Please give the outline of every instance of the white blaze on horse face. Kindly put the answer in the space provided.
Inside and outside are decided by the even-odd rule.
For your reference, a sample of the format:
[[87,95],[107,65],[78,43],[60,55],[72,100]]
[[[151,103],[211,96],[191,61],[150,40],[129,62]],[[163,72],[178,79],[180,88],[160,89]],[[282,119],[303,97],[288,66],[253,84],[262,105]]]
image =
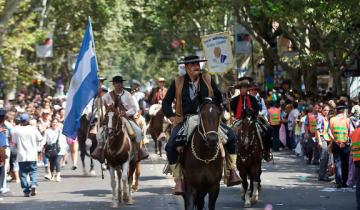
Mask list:
[[209,109],[210,114],[212,112],[213,108],[211,106]]
[[108,115],[108,120],[109,118],[108,123],[108,128],[112,128],[112,119],[114,115],[114,113],[113,112],[109,112]]

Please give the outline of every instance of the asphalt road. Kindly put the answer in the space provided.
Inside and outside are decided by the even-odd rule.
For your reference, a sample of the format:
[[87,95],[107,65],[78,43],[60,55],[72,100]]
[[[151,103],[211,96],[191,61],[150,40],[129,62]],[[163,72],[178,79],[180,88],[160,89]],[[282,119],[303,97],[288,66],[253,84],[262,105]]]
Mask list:
[[[351,210],[356,209],[355,196],[355,190],[351,188],[341,189],[334,188],[334,183],[317,182],[316,166],[309,166],[300,158],[283,151],[275,154],[275,164],[269,163],[263,163],[262,188],[258,203],[249,209],[259,210],[271,205],[272,209],[281,210],[340,210],[338,209]],[[63,209],[80,210],[97,210],[110,209],[111,201],[111,192],[110,181],[108,172],[105,172],[105,179],[101,180],[100,165],[96,164],[97,174],[95,177],[83,176],[81,167],[73,172],[70,165],[64,167],[62,173],[62,182],[45,181],[44,176],[44,168],[40,167],[38,195],[34,197],[26,198],[24,197],[19,183],[9,183],[9,187],[11,192],[4,196],[0,196],[0,210],[40,210],[44,209],[58,210]],[[139,191],[133,193],[134,205],[128,206],[121,204],[118,209],[144,209],[148,210],[155,209],[167,209],[174,210],[183,209],[183,202],[181,197],[170,195],[173,182],[170,176],[163,175],[162,172],[165,160],[152,153],[149,159],[142,163],[141,172],[140,187]],[[236,209],[243,209],[243,202],[240,198],[240,186],[228,188],[221,184],[220,194],[216,205],[217,209],[229,210]]]

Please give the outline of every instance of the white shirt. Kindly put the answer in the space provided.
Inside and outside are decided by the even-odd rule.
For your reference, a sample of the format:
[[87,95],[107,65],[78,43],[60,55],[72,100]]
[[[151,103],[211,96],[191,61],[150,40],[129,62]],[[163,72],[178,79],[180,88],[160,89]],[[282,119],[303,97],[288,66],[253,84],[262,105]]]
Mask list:
[[[135,99],[128,91],[125,90],[124,89],[120,95],[122,103],[127,110],[126,113],[127,116],[133,116],[138,110],[139,112],[139,108],[138,104]],[[107,106],[115,104],[110,94],[112,92],[108,92],[103,96],[103,100],[104,102]]]
[[48,128],[45,132],[44,134],[44,138],[43,142],[48,144],[52,144],[56,143],[56,142],[59,137],[60,153],[59,151],[58,155],[65,155],[66,153],[67,142],[66,141],[66,137],[61,133],[62,129],[61,127],[53,131],[53,129],[52,128]]
[[295,109],[291,110],[288,116],[288,128],[289,130],[293,130],[295,127],[295,123],[297,118],[300,114],[299,110],[296,108],[297,109],[293,108]]
[[17,146],[17,161],[20,162],[33,161],[37,161],[37,142],[41,142],[42,138],[42,137],[39,131],[36,127],[29,125],[25,126],[16,126],[13,133],[14,137],[14,142]]
[[301,117],[300,121],[301,123],[301,133],[304,134],[305,132],[305,122],[307,115],[303,115],[305,116]]

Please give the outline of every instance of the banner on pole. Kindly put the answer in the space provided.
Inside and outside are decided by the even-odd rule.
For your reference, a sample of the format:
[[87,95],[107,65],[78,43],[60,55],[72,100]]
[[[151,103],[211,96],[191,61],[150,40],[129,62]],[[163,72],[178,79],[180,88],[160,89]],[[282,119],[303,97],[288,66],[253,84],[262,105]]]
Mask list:
[[250,54],[251,52],[251,38],[248,31],[247,31],[245,27],[240,24],[236,24],[234,28],[235,42],[234,41],[235,49],[235,53],[238,54]]
[[224,73],[229,70],[233,68],[233,57],[231,43],[231,37],[229,32],[224,32],[220,33],[203,36],[202,35],[201,40],[205,56],[207,60],[207,66],[209,73]]

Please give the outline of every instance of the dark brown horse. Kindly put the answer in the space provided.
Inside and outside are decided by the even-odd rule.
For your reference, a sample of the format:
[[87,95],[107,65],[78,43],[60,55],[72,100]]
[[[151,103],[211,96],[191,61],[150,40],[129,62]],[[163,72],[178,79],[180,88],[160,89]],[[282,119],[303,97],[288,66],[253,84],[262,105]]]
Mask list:
[[[85,162],[85,158],[87,155],[90,159],[90,169],[89,171],[90,175],[95,175],[94,166],[94,162],[90,155],[95,149],[97,147],[97,143],[96,134],[92,133],[90,133],[91,128],[89,128],[90,124],[90,121],[88,120],[86,115],[83,115],[80,119],[80,127],[78,130],[77,136],[79,145],[80,155],[81,160],[83,168],[83,171],[84,175],[88,175],[86,168]],[[91,140],[90,152],[87,151],[86,141],[87,139]]]
[[[255,117],[248,115],[245,118],[236,123],[237,125],[236,129],[237,131],[237,146],[238,150],[237,161],[237,167],[243,182],[242,181],[242,186],[241,197],[245,202],[244,207],[249,207],[253,204],[257,202],[260,186],[261,165],[262,157],[262,150],[260,140],[257,131],[256,125],[256,121]],[[250,181],[250,188],[248,188],[248,178]]]
[[[115,208],[118,206],[118,202],[124,202],[129,205],[133,203],[131,192],[131,185],[133,181],[133,176],[135,169],[136,158],[133,151],[135,149],[132,145],[123,122],[122,116],[117,108],[109,108],[107,113],[105,117],[106,129],[107,140],[104,147],[104,155],[110,169],[109,169],[111,180],[111,184],[113,197],[112,202],[112,207]],[[118,188],[116,191],[116,179],[115,173],[117,173],[118,181]]]
[[208,206],[209,210],[214,210],[220,187],[220,181],[222,176],[223,164],[223,159],[221,155],[221,144],[218,133],[220,122],[221,111],[219,106],[213,102],[210,98],[206,98],[201,106],[199,113],[199,123],[194,131],[190,136],[190,141],[184,151],[182,163],[185,187],[185,192],[184,196],[185,204],[185,209],[190,210],[195,208],[199,210],[204,209],[204,197],[209,193],[209,199]]
[[[162,142],[166,142],[167,140],[168,139],[164,136],[159,139],[159,137],[163,131],[168,132],[168,131],[170,127],[170,123],[167,123],[165,119],[165,116],[162,109],[161,109],[153,116],[151,116],[150,121],[148,128],[148,132],[149,132],[151,136],[154,141],[155,145],[155,152],[157,155],[159,151],[159,155],[162,156]],[[165,130],[164,128],[165,125]]]

